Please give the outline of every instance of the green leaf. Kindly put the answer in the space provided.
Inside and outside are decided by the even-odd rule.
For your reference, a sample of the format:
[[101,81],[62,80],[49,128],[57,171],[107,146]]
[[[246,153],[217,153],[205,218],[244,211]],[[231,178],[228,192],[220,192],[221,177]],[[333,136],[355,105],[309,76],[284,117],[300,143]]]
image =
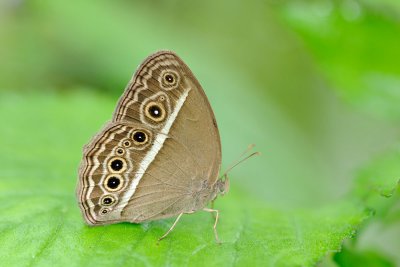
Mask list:
[[334,259],[340,266],[345,267],[357,266],[374,267],[394,267],[395,265],[393,262],[389,261],[386,257],[379,254],[373,251],[369,251],[357,252],[351,250],[345,249],[341,253],[334,255]]
[[400,181],[399,176],[400,170],[399,166],[400,158],[400,149],[397,148],[377,158],[368,166],[359,172],[356,182],[357,186],[353,194],[363,201],[375,214],[374,218],[366,224],[360,229],[356,239],[351,242],[346,242],[343,250],[334,256],[335,261],[342,266],[354,266],[358,265],[367,266],[398,266],[400,263],[400,257],[398,253],[399,243],[398,237],[400,232],[399,222],[400,216],[400,185],[393,189],[393,183],[396,178]]
[[[379,217],[395,203],[396,198],[381,197],[391,195],[398,179],[397,156],[388,155],[376,160],[360,174],[353,191],[349,189],[353,183],[353,171],[375,154],[391,147],[398,138],[399,127],[358,113],[339,102],[327,88],[302,42],[277,20],[276,12],[263,3],[242,5],[238,2],[178,1],[137,2],[117,1],[33,1],[14,5],[2,4],[0,32],[1,43],[0,88],[18,89],[19,93],[0,93],[0,114],[3,124],[0,134],[0,165],[0,197],[6,205],[0,213],[0,265],[136,266],[169,265],[232,265],[311,266],[340,249],[343,240],[356,236],[361,224],[374,213]],[[215,245],[212,230],[213,222],[209,215],[201,212],[185,216],[168,238],[157,245],[156,240],[172,225],[173,219],[137,225],[127,223],[100,227],[89,227],[84,225],[74,196],[77,172],[82,146],[110,117],[116,101],[99,94],[103,89],[119,95],[132,71],[147,54],[161,48],[174,49],[184,58],[201,80],[215,110],[222,135],[224,164],[234,159],[251,141],[264,153],[262,157],[246,162],[232,174],[232,191],[216,203],[222,217],[218,226],[222,246]],[[340,1],[346,4],[344,11],[335,4],[327,21],[315,19],[315,13],[321,15],[317,8],[296,7],[282,12],[304,35],[315,60],[340,94],[353,103],[390,118],[399,118],[397,50],[393,50],[397,21],[384,10],[377,9],[378,14],[368,11],[351,23],[355,1]],[[82,88],[75,91],[41,91],[49,85],[68,90],[70,84],[84,84],[97,89],[97,95]],[[35,94],[20,89],[27,87],[40,88]],[[334,1],[315,1],[320,6]],[[387,48],[390,56],[381,53]],[[362,40],[352,46],[354,40]]]
[[[218,228],[223,244],[215,244],[212,228],[213,222],[210,215],[202,212],[185,216],[168,238],[157,244],[157,239],[172,225],[173,219],[152,222],[139,225],[126,223],[96,227],[89,227],[84,224],[75,198],[75,189],[77,169],[81,154],[81,147],[99,126],[102,118],[110,116],[114,101],[84,91],[59,94],[29,93],[23,96],[10,93],[1,93],[0,116],[5,119],[5,126],[1,132],[1,161],[0,198],[5,205],[0,214],[0,262],[5,266],[33,265],[38,266],[56,265],[65,266],[153,266],[166,265],[179,266],[183,265],[258,266],[312,266],[330,253],[339,250],[343,241],[354,236],[358,227],[371,213],[359,198],[353,196],[319,208],[299,209],[280,209],[270,205],[235,185],[236,177],[232,177],[232,189],[230,193],[217,201],[216,206],[222,211]],[[364,185],[361,190],[367,194],[375,194]],[[391,184],[388,177],[387,187]]]
[[336,92],[348,102],[370,113],[396,120],[400,119],[400,112],[398,105],[400,98],[400,78],[400,70],[398,64],[400,57],[398,46],[398,37],[400,33],[400,23],[398,19],[400,8],[398,1],[373,1],[367,0],[355,1],[351,0],[347,1],[336,0],[332,1],[284,1],[276,7],[287,26],[297,32],[311,53],[323,75],[327,78]]
[[[393,182],[396,181],[400,184],[400,149],[397,148],[375,159],[369,166],[364,168],[360,171],[356,180],[357,188],[353,194],[357,194],[360,199],[366,200],[368,205],[375,207],[381,202],[382,198],[379,198],[379,195],[386,198],[391,197],[395,194],[399,187],[393,187]],[[370,191],[378,193],[372,197]],[[384,201],[385,205],[387,205],[387,201]]]

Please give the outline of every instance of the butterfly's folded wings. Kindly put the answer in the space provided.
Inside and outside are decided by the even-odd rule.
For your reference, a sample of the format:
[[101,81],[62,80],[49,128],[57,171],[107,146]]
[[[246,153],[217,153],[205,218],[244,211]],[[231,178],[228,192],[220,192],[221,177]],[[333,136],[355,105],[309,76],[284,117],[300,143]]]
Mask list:
[[163,51],[150,56],[138,69],[120,100],[113,117],[113,122],[107,125],[85,148],[79,176],[79,184],[77,194],[84,217],[89,224],[105,224],[123,221],[140,222],[170,217],[185,212],[189,212],[202,208],[210,199],[217,179],[221,161],[221,150],[218,130],[212,110],[201,87],[187,66],[173,52]]

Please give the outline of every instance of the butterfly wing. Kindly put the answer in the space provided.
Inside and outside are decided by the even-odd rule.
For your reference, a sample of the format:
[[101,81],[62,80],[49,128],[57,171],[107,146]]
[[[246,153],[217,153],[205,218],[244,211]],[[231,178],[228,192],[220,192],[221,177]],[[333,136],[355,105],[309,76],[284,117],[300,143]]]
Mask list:
[[123,194],[127,189],[132,181],[132,178],[143,173],[137,162],[143,161],[145,156],[152,146],[154,142],[154,132],[143,125],[136,123],[124,124],[126,123],[108,123],[100,133],[95,136],[88,145],[84,147],[83,158],[79,170],[79,181],[77,191],[77,196],[80,207],[85,219],[88,224],[98,224],[116,222],[121,220],[120,213],[117,208],[121,203]]
[[[87,199],[93,199],[100,207],[94,208],[91,223],[95,224],[122,221],[140,222],[168,217],[184,212],[189,212],[203,207],[210,199],[212,189],[217,179],[221,161],[221,150],[218,130],[213,112],[202,88],[186,64],[174,52],[162,51],[147,58],[134,75],[125,92],[121,98],[114,113],[112,125],[124,125],[125,132],[131,137],[136,128],[148,131],[151,140],[145,149],[129,154],[133,168],[126,169],[127,181],[126,186],[120,189],[115,205],[112,210],[101,203],[108,193],[106,189],[101,196],[88,191],[84,194],[80,194],[82,203]],[[106,178],[98,177],[97,182],[83,182],[81,188],[96,186],[104,182]],[[84,171],[80,179],[87,180],[97,172]],[[99,137],[90,144],[104,142],[104,137]],[[108,127],[103,133],[103,136],[112,136]],[[82,209],[91,210],[90,203]],[[109,166],[109,159],[102,165]],[[100,216],[104,209],[108,210],[104,215]],[[109,173],[103,173],[103,177],[108,177]],[[113,141],[112,145],[116,145],[117,141]],[[105,172],[112,170],[103,168]],[[90,162],[84,165],[94,164]]]

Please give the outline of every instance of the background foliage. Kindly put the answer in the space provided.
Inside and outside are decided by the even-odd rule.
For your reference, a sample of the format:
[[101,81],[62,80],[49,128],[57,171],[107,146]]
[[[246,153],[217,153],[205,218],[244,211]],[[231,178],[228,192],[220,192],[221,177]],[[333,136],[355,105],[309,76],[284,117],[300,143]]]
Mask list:
[[[97,1],[3,0],[0,4],[0,116],[3,123],[0,141],[2,152],[0,163],[0,198],[5,205],[0,213],[0,260],[5,266],[88,265],[216,265],[322,266],[400,266],[399,219],[400,137],[400,53],[398,47],[400,32],[400,6],[397,1],[346,0],[292,1],[182,1],[178,0],[130,1]],[[160,49],[173,49],[186,61],[201,82],[215,111],[221,133],[224,168],[250,143],[255,143],[263,155],[245,163],[232,172],[231,193],[216,202],[222,213],[218,231],[224,243],[220,246],[214,244],[210,217],[202,213],[186,216],[169,237],[157,246],[156,240],[174,220],[164,220],[140,225],[122,224],[91,228],[83,224],[74,194],[82,146],[110,118],[117,100],[138,64],[149,54]]]

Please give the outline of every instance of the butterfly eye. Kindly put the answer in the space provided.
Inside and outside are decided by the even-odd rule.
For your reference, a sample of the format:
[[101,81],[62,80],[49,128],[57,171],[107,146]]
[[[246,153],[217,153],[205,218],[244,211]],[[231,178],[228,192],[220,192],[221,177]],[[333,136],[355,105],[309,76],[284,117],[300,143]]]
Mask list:
[[107,177],[104,183],[104,185],[107,190],[112,192],[117,191],[122,188],[123,185],[123,181],[120,175],[119,175],[114,174]]
[[112,157],[108,163],[108,166],[109,170],[113,173],[121,173],[126,170],[127,166],[125,159],[124,159],[120,157]]
[[178,73],[172,70],[166,70],[162,72],[161,77],[160,84],[163,89],[168,90],[174,89],[178,87],[179,83],[179,78]]
[[166,116],[166,113],[164,107],[161,103],[152,101],[146,105],[145,112],[146,116],[156,122],[160,122],[164,120]]
[[101,198],[101,205],[108,206],[109,206],[113,205],[116,201],[116,199],[111,195],[107,195]]

